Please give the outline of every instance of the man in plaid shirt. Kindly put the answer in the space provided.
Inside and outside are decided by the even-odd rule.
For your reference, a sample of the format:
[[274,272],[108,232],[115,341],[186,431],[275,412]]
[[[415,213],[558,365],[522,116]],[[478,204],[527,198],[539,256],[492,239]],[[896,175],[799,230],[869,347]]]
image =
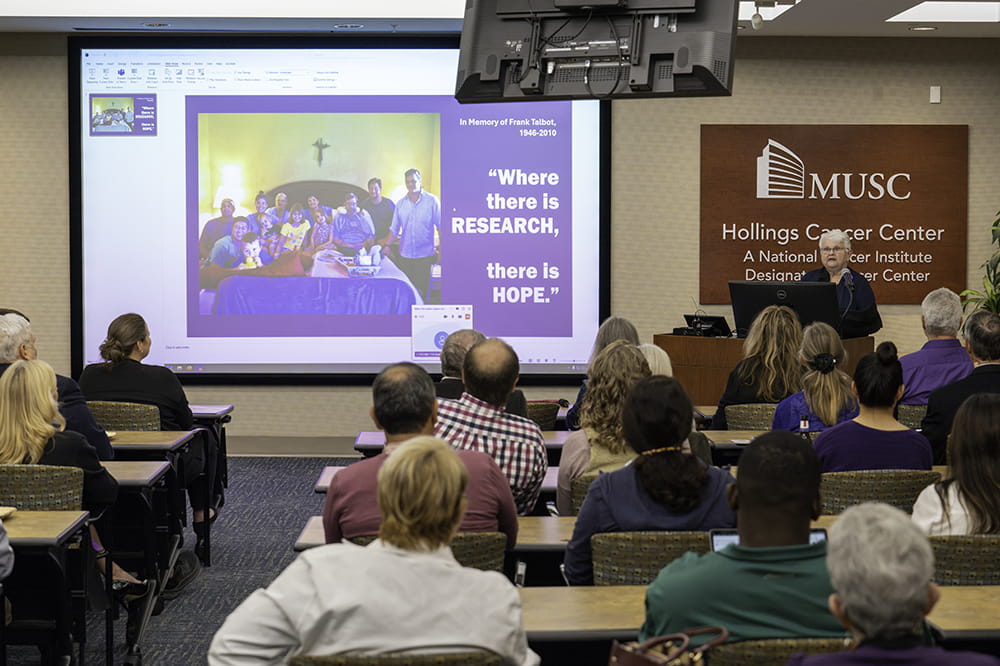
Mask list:
[[500,339],[491,338],[475,344],[466,355],[463,368],[465,391],[458,400],[440,399],[435,435],[448,441],[454,448],[483,451],[492,457],[508,480],[519,514],[524,515],[534,509],[547,468],[547,455],[543,435],[537,424],[526,418],[504,412],[507,398],[514,389],[519,375],[519,360],[513,349]]

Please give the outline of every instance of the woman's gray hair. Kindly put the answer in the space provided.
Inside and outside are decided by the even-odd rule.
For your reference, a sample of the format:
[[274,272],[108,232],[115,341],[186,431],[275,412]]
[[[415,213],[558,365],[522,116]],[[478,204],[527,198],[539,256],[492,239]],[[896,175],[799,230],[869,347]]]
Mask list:
[[851,238],[849,234],[839,229],[833,229],[825,232],[820,236],[818,246],[822,249],[824,240],[828,240],[834,243],[842,245],[846,250],[850,251],[851,247]]
[[956,337],[961,324],[963,310],[960,297],[950,289],[943,287],[932,291],[926,295],[921,304],[921,309],[926,334],[930,336],[947,336]]
[[643,343],[638,346],[639,351],[643,354],[650,368],[652,375],[673,376],[672,365],[670,358],[666,351],[654,344],[650,343]]
[[0,363],[11,363],[18,360],[18,353],[20,345],[32,343],[34,336],[29,322],[22,316],[12,313],[0,315]]
[[590,361],[592,362],[599,352],[616,340],[624,340],[630,344],[638,346],[640,341],[636,327],[627,318],[616,316],[609,316],[600,326],[596,334]]
[[846,615],[857,630],[870,640],[892,639],[914,634],[922,618],[928,601],[929,587],[934,571],[934,557],[927,536],[900,510],[885,504],[869,502],[849,508],[840,515],[829,531],[827,564],[832,584],[842,603]]

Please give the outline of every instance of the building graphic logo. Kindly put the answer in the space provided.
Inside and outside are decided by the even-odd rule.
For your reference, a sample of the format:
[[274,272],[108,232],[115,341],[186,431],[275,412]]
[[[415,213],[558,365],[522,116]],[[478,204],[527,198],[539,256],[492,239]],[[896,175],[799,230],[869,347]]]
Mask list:
[[803,161],[791,150],[773,139],[769,139],[757,161],[757,173],[756,186],[758,199],[804,199],[806,175]]

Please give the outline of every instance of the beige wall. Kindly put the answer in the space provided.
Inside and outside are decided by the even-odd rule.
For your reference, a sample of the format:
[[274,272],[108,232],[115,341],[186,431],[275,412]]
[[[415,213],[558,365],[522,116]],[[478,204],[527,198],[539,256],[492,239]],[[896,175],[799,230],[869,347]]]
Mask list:
[[[632,318],[644,339],[680,324],[682,313],[692,311],[698,293],[699,165],[699,125],[703,123],[919,123],[966,124],[970,125],[969,252],[967,260],[971,285],[979,284],[979,265],[990,251],[988,227],[1000,205],[1000,45],[997,40],[945,40],[781,39],[740,38],[734,92],[731,98],[627,101],[613,104],[612,313]],[[69,372],[69,280],[67,216],[68,180],[65,47],[62,36],[0,36],[0,183],[0,236],[5,239],[0,280],[0,303],[26,310],[38,332],[40,352],[62,373]],[[367,389],[356,387],[212,387],[188,389],[191,402],[232,402],[238,406],[230,432],[235,435],[350,435],[369,426]],[[917,306],[882,306],[885,327],[876,338],[894,340],[903,351],[913,351],[922,343]],[[528,397],[575,396],[574,388],[527,389]],[[928,87],[942,85],[942,105],[928,105]],[[729,314],[724,307],[711,306],[708,311]]]

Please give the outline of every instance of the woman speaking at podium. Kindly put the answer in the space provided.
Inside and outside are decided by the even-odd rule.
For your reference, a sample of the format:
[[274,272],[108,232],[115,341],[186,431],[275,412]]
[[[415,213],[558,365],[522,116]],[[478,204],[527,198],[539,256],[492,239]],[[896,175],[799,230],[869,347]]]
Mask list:
[[820,235],[819,244],[820,259],[824,262],[822,267],[808,272],[802,277],[802,282],[832,282],[837,284],[837,296],[840,309],[842,338],[863,337],[878,331],[883,325],[879,314],[871,286],[863,275],[847,266],[851,253],[851,240],[849,235],[840,229],[834,229]]

